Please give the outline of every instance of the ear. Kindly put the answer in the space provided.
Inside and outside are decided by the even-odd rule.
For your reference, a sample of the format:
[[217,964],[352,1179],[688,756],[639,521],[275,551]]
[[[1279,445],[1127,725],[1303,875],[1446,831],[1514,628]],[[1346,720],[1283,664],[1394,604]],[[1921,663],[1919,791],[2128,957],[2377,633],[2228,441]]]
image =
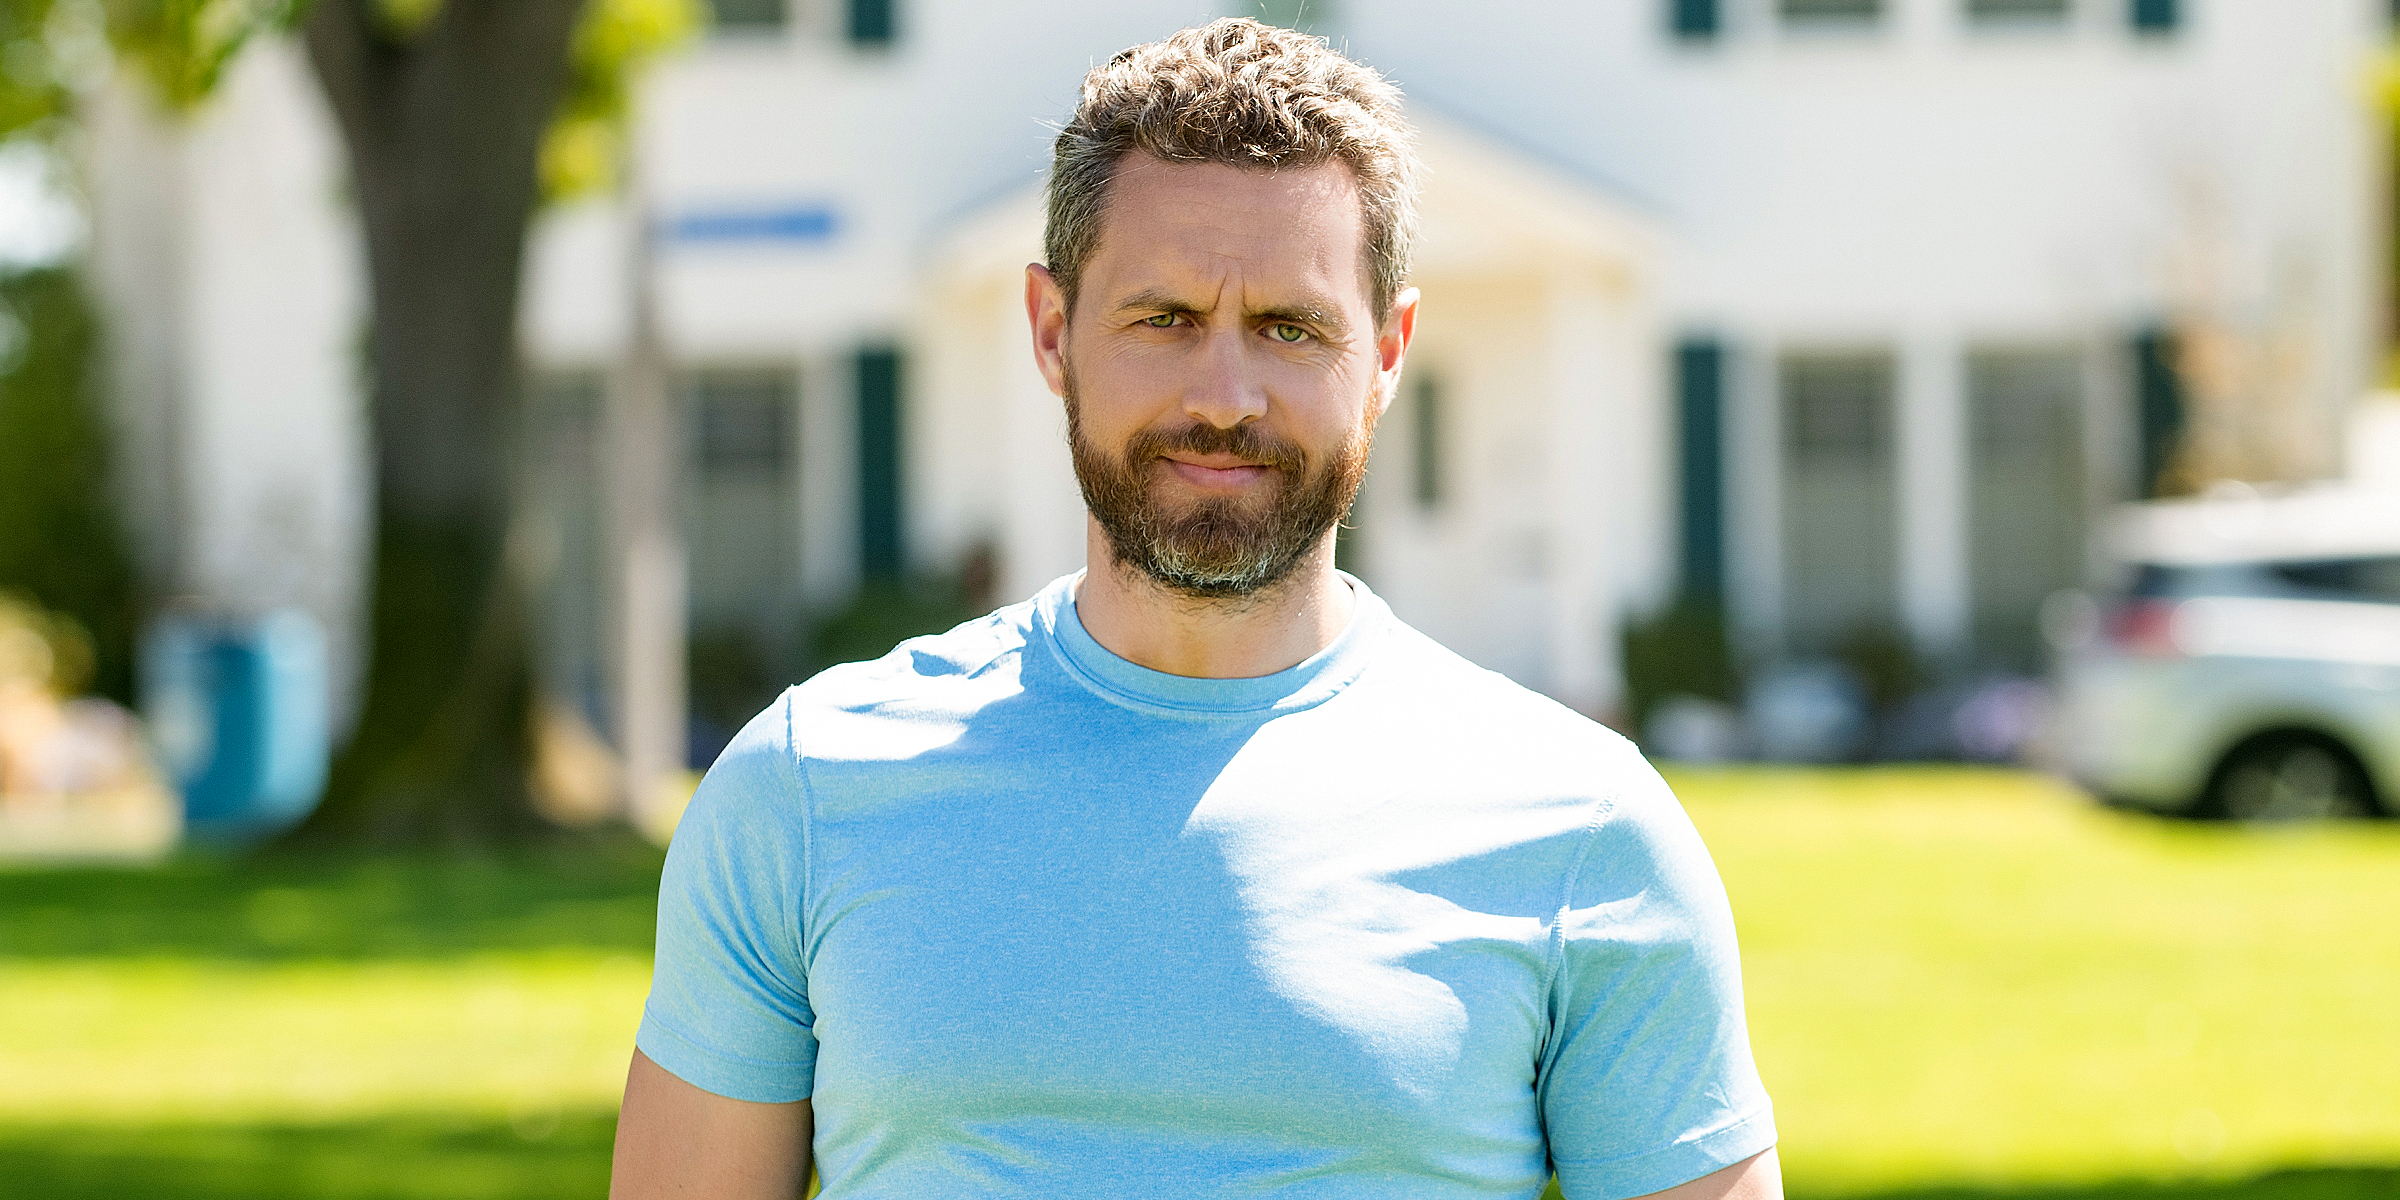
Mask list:
[[1377,369],[1378,417],[1393,404],[1406,351],[1413,337],[1414,322],[1418,311],[1420,296],[1418,289],[1410,287],[1402,290],[1395,298],[1389,314],[1378,332],[1376,347],[1378,358]]
[[1067,315],[1063,291],[1047,267],[1037,263],[1026,266],[1025,300],[1036,363],[1052,392],[1063,399],[1066,388],[1063,360]]

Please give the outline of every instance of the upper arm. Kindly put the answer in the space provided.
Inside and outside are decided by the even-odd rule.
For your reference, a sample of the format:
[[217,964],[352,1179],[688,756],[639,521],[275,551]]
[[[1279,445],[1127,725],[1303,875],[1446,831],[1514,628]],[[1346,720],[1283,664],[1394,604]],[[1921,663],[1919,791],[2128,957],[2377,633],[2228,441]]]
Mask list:
[[1714,1177],[1774,1146],[1772,1111],[1749,1049],[1731,912],[1704,846],[1663,783],[1637,761],[1614,805],[1596,827],[1559,919],[1550,1038],[1538,1078],[1538,1096],[1553,1165],[1570,1200],[1678,1193],[1676,1186]]
[[609,1197],[613,1200],[662,1200],[669,1197],[707,1197],[713,1200],[797,1200],[808,1179],[814,1119],[809,1102],[757,1103],[720,1096],[679,1079],[637,1051],[632,1060],[616,1135]]
[[812,1096],[816,1045],[801,926],[806,874],[806,793],[792,760],[788,698],[747,725],[707,774],[673,834],[661,879],[652,986],[635,1043],[645,1056],[675,1076],[718,1095],[764,1103],[785,1103]]
[[[1642,1200],[1781,1200],[1783,1193],[1778,1162],[1774,1149],[1770,1147],[1754,1156],[1683,1184],[1650,1195]],[[1570,1193],[1569,1200],[1577,1200]]]

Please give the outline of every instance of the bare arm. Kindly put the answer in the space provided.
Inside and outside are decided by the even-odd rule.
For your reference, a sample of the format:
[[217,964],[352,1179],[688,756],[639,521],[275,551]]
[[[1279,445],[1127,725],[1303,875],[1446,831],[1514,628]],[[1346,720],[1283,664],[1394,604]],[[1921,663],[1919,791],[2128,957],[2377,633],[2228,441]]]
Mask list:
[[669,1073],[637,1050],[633,1057],[615,1141],[610,1200],[666,1200],[677,1197],[705,1197],[711,1200],[797,1200],[808,1180],[814,1116],[808,1101],[774,1104],[735,1100],[706,1091]]
[[1782,1200],[1783,1193],[1776,1151],[1771,1147],[1756,1155],[1695,1180],[1650,1195],[1640,1200]]

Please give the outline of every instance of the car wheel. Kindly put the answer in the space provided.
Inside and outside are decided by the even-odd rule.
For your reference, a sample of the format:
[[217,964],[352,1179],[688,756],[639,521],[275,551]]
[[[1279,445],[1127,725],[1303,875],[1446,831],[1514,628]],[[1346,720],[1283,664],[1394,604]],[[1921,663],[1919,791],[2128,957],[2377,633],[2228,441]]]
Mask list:
[[2229,753],[2216,771],[2203,807],[2208,814],[2244,822],[2269,822],[2368,817],[2375,813],[2375,800],[2370,781],[2354,756],[2331,740],[2304,734],[2281,734],[2254,738]]

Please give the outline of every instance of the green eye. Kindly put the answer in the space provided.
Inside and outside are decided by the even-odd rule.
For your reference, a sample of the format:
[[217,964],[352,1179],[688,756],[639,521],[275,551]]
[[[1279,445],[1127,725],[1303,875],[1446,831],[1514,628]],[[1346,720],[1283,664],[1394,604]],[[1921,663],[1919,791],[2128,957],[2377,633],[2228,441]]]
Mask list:
[[1143,323],[1155,328],[1169,328],[1175,323],[1175,314],[1169,313],[1163,313],[1143,319]]
[[1272,326],[1271,333],[1277,340],[1287,343],[1296,343],[1307,336],[1307,331],[1296,325],[1285,323]]

